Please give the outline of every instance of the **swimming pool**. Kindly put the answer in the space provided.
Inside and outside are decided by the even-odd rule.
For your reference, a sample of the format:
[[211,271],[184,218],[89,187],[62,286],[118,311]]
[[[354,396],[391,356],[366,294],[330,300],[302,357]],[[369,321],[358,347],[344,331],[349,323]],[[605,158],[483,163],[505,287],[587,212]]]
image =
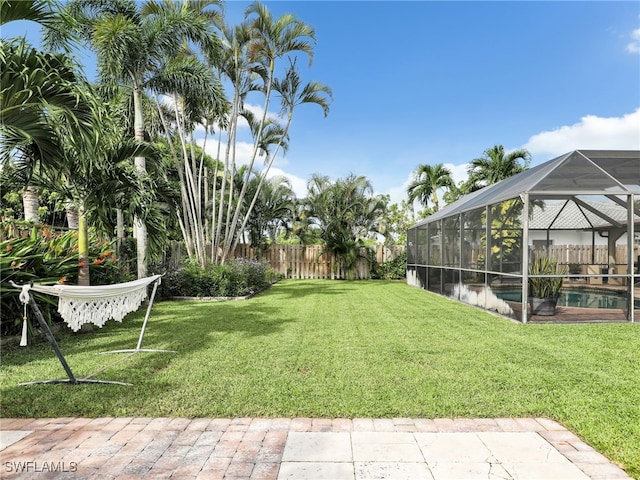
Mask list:
[[[627,309],[627,294],[612,291],[588,289],[563,289],[556,305],[560,306],[609,309]],[[501,290],[497,289],[492,291],[497,297],[506,301],[521,302],[521,290]],[[635,299],[634,304],[636,309],[640,308],[640,299]]]

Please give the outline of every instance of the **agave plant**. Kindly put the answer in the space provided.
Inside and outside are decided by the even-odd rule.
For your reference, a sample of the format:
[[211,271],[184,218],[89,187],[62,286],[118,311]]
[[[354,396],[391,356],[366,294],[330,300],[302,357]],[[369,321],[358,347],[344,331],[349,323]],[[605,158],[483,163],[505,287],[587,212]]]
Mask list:
[[[532,297],[539,298],[548,298],[557,299],[560,293],[563,281],[562,277],[541,277],[529,277],[529,292]],[[541,256],[536,256],[529,269],[529,275],[560,275],[564,274],[568,271],[565,266],[558,263],[556,258],[539,255]]]

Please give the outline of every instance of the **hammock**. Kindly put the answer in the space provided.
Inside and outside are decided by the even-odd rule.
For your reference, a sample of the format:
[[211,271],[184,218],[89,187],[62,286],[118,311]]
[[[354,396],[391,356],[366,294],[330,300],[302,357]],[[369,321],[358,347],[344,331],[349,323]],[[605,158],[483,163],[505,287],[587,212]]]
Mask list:
[[147,286],[154,281],[160,282],[161,275],[154,276],[119,284],[98,286],[79,286],[58,284],[49,286],[35,284],[22,286],[21,299],[26,291],[32,290],[50,295],[59,297],[58,310],[63,319],[75,333],[86,323],[91,323],[101,328],[110,319],[121,322],[128,313],[137,310],[147,295]]
[[27,342],[26,304],[30,305],[47,337],[54,349],[70,380],[54,380],[28,383],[58,383],[62,382],[79,383],[114,383],[128,385],[121,382],[114,382],[90,379],[95,373],[82,379],[76,379],[59,349],[57,344],[36,303],[30,294],[30,290],[58,297],[58,311],[66,323],[74,331],[78,331],[85,323],[91,323],[101,328],[107,321],[111,319],[121,322],[128,313],[137,310],[147,296],[147,287],[155,281],[136,349],[124,350],[117,350],[101,353],[135,353],[143,351],[167,351],[165,350],[150,350],[141,348],[143,338],[157,288],[161,280],[161,274],[149,277],[119,284],[100,286],[74,286],[61,284],[49,286],[34,284],[20,286],[10,282],[15,287],[21,289],[20,300],[25,306],[21,346],[25,346]]

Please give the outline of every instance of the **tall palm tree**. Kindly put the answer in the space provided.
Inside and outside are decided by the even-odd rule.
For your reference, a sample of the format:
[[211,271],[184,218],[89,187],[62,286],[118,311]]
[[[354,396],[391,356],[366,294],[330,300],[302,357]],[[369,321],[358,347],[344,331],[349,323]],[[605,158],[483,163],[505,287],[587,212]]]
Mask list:
[[528,151],[524,149],[519,149],[506,154],[503,145],[496,145],[485,150],[483,156],[472,160],[468,167],[469,181],[471,191],[496,183],[528,169],[531,157]]
[[[303,86],[296,67],[296,60],[290,60],[290,66],[282,80],[276,79],[273,80],[274,89],[279,95],[281,99],[281,109],[280,114],[287,119],[285,126],[276,144],[275,150],[268,155],[267,164],[260,175],[258,185],[249,208],[250,213],[258,197],[262,183],[267,176],[280,148],[286,151],[286,145],[283,145],[283,139],[287,138],[289,129],[292,122],[294,111],[298,106],[305,104],[317,104],[322,108],[325,118],[329,112],[329,100],[332,99],[332,91],[328,86],[316,81],[307,83]],[[247,216],[240,230],[243,231],[246,223]]]
[[[157,72],[157,67],[167,59],[177,56],[188,42],[208,45],[215,36],[212,19],[202,14],[205,3],[219,5],[219,1],[199,2],[196,9],[190,2],[177,3],[166,0],[162,2],[148,1],[140,6],[133,0],[72,0],[67,6],[69,12],[77,21],[78,34],[89,43],[96,53],[101,77],[105,80],[126,85],[131,89],[134,108],[134,138],[142,142],[145,137],[145,119],[143,115],[142,100],[143,93]],[[147,228],[137,216],[134,222],[137,241],[138,277],[145,277],[147,270]],[[139,173],[144,177],[147,169],[145,157],[137,156],[134,162]]]
[[409,204],[413,204],[416,199],[426,208],[430,199],[434,204],[434,211],[439,211],[439,201],[437,191],[443,188],[452,188],[454,184],[451,175],[451,171],[442,164],[431,165],[425,164],[419,164],[414,173],[414,179],[407,189]]
[[204,149],[197,151],[193,133],[197,125],[202,125],[207,130],[207,119],[221,115],[224,109],[224,96],[221,86],[209,67],[192,55],[182,54],[167,60],[150,84],[157,92],[164,91],[171,100],[171,116],[164,113],[164,103],[157,93],[156,98],[156,105],[165,133],[169,138],[167,144],[175,165],[178,177],[182,201],[177,213],[180,226],[189,256],[204,265],[206,258],[205,244],[206,220],[205,201],[205,160]]
[[[245,16],[256,15],[249,25],[250,34],[247,52],[249,61],[258,63],[263,67],[261,71],[264,81],[262,89],[265,98],[262,117],[254,137],[254,146],[249,164],[248,175],[253,171],[253,167],[262,143],[262,133],[266,123],[276,69],[276,60],[292,52],[300,52],[306,54],[311,61],[313,57],[313,45],[315,41],[315,32],[313,28],[297,19],[293,14],[287,14],[275,19],[264,5],[256,1],[246,9]],[[232,247],[234,240],[235,232],[225,238],[222,257],[224,259]],[[238,195],[239,199],[238,204],[242,204],[250,181],[248,176]],[[233,226],[237,224],[240,213],[240,209],[236,209],[232,220],[226,224]]]
[[217,209],[212,216],[213,229],[212,258],[224,261],[225,255],[220,254],[225,239],[230,233],[231,226],[226,221],[226,228],[222,229],[225,209],[230,213],[234,195],[233,184],[229,184],[228,180],[232,178],[236,169],[235,159],[236,136],[239,118],[243,114],[245,97],[252,91],[257,91],[260,87],[256,81],[257,77],[265,77],[264,68],[250,59],[251,26],[248,22],[244,22],[234,27],[225,26],[221,29],[223,46],[221,55],[214,60],[219,72],[229,80],[233,90],[228,111],[228,117],[225,122],[226,130],[226,146],[224,154],[222,180],[218,196],[214,193],[214,199],[219,198]]

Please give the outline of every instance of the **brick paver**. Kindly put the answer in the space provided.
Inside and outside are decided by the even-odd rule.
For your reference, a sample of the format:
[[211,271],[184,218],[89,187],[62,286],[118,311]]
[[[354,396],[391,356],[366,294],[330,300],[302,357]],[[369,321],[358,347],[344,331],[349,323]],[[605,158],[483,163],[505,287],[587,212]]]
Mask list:
[[0,430],[7,432],[30,432],[1,451],[0,478],[45,478],[120,479],[124,478],[277,480],[289,432],[336,432],[375,432],[382,436],[386,432],[401,432],[405,435],[432,433],[486,432],[535,432],[593,480],[612,479],[629,479],[625,472],[556,421],[543,418],[514,419],[510,418],[484,419],[457,418],[423,419],[401,418],[373,419],[369,418],[339,419],[313,418],[232,418],[228,419],[146,418],[110,418],[0,419]]

